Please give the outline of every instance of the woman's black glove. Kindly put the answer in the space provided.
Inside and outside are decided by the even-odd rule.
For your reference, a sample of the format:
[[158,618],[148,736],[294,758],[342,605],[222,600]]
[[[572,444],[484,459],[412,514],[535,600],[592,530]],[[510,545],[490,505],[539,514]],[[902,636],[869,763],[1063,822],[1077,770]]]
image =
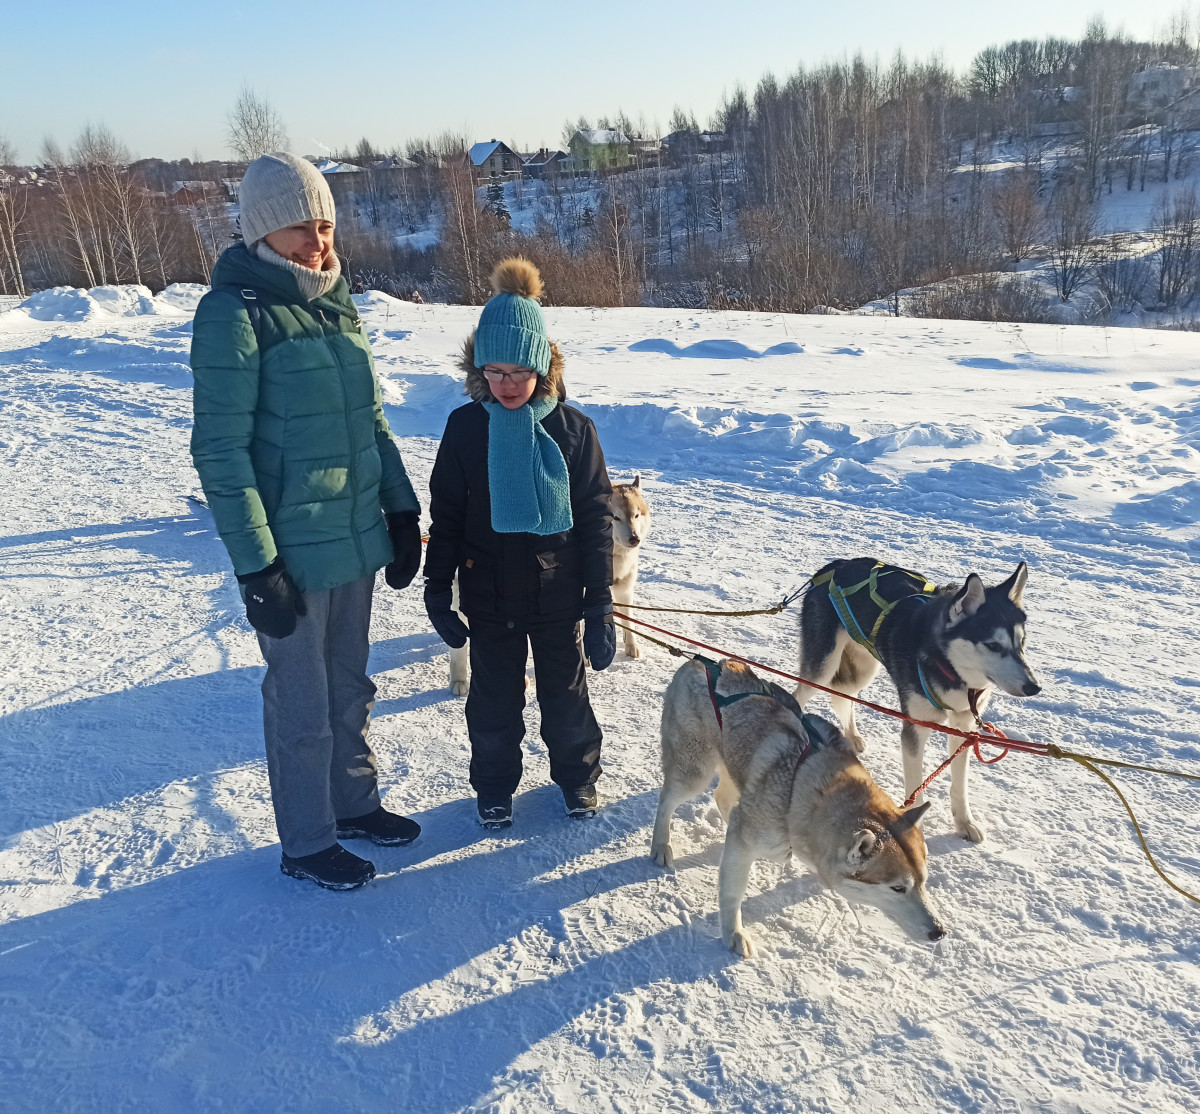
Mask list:
[[611,602],[594,604],[584,608],[583,614],[585,626],[583,638],[584,648],[593,670],[601,671],[607,668],[613,661],[616,649],[616,634],[612,616],[614,607]]
[[288,574],[281,558],[277,557],[270,565],[256,573],[237,576],[237,580],[243,585],[247,619],[255,630],[269,637],[279,639],[286,638],[294,632],[298,617],[308,614],[302,595]]
[[422,546],[418,511],[393,512],[384,516],[393,551],[393,561],[385,566],[385,580],[389,587],[399,590],[408,587],[420,568]]
[[449,647],[456,649],[461,648],[466,642],[469,636],[469,630],[458,613],[453,607],[453,599],[451,586],[448,582],[427,580],[424,592],[424,601],[427,614],[436,632]]

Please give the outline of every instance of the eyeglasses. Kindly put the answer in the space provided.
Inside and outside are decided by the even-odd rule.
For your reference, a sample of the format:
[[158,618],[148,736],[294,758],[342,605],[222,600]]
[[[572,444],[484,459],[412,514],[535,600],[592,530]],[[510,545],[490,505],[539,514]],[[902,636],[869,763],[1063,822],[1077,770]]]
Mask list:
[[522,369],[512,372],[505,372],[486,366],[483,370],[485,376],[490,383],[497,384],[503,383],[522,384],[526,383],[537,375],[536,370]]

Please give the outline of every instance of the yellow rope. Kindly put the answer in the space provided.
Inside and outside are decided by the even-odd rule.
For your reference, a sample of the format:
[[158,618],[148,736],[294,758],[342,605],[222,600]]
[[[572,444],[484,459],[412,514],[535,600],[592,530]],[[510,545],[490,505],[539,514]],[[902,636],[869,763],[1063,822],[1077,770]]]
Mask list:
[[801,593],[794,592],[772,607],[765,609],[730,611],[693,609],[619,603],[619,608],[636,610],[715,617],[746,617],[778,614],[790,606]]
[[1177,771],[1126,763],[1114,760],[1101,759],[1065,750],[1051,744],[1047,751],[1052,757],[1070,759],[1093,773],[1101,779],[1115,792],[1125,809],[1133,825],[1145,856],[1157,874],[1174,890],[1194,903],[1200,904],[1200,898],[1175,883],[1161,868],[1151,852],[1141,827],[1127,799],[1115,782],[1096,765],[1101,764],[1167,775],[1200,782],[1200,777]]
[[[1174,890],[1194,903],[1200,904],[1200,898],[1175,883],[1161,868],[1152,853],[1134,811],[1122,791],[1110,777],[1096,766],[1103,765],[1119,768],[1166,775],[1200,783],[1200,776],[1180,771],[1101,758],[1063,749],[1054,744],[1046,744],[1046,754],[1057,759],[1070,759],[1096,775],[1113,790],[1124,807],[1133,825],[1142,849],[1148,861],[1157,874]],[[640,631],[635,631],[638,637],[665,649],[674,656],[685,656],[686,652]],[[615,626],[627,631],[634,629],[616,621]]]

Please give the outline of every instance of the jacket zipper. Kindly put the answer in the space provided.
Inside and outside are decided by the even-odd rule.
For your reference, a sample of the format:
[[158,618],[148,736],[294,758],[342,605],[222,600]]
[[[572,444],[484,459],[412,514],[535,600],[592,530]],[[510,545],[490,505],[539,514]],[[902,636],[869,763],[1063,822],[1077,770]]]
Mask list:
[[[337,345],[331,345],[339,370],[339,380],[342,396],[343,413],[347,434],[347,439],[350,456],[349,467],[351,486],[351,536],[357,553],[362,575],[366,575],[366,566],[365,557],[356,525],[357,496],[358,492],[356,456],[349,410],[349,404],[345,365]],[[324,309],[317,309],[324,323],[338,326],[338,320],[331,320]],[[334,339],[341,335],[339,328],[333,333]]]

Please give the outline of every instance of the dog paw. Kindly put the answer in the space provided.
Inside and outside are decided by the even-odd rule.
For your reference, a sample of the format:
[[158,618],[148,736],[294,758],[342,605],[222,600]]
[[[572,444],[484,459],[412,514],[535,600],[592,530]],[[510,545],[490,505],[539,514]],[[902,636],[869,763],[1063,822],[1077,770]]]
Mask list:
[[636,645],[631,646],[626,646],[625,650],[626,656],[632,659],[640,659],[641,653],[640,648]]
[[457,697],[462,697],[467,695],[469,691],[470,685],[469,681],[460,681],[456,680],[451,682],[450,689],[453,695]]
[[753,957],[755,949],[752,939],[746,931],[743,929],[733,932],[727,943],[729,950],[742,958],[749,959]]
[[652,846],[651,853],[652,859],[662,868],[673,868],[673,850],[669,842],[659,847]]
[[855,733],[846,735],[851,743],[856,754],[861,754],[865,752],[867,748],[866,740],[861,737],[861,735]]
[[956,822],[956,829],[959,835],[968,841],[977,844],[983,842],[986,837],[986,830],[972,818],[962,822]]

